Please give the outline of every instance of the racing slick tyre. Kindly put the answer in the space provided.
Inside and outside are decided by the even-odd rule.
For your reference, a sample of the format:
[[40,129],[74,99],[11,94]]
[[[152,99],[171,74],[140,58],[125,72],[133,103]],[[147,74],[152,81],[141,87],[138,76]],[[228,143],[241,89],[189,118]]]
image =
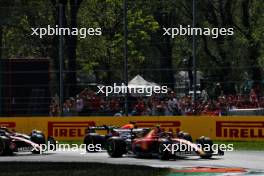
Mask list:
[[99,134],[95,133],[88,133],[85,137],[83,142],[86,146],[86,151],[89,152],[97,152],[100,150],[89,150],[89,147],[88,146],[92,144],[94,147],[98,144],[101,144],[101,146],[103,142],[104,144],[104,140]]
[[213,151],[213,142],[210,138],[202,136],[202,138],[201,136],[198,140],[197,138],[197,144],[200,145],[201,148],[204,152],[204,154],[199,156],[204,159],[208,159],[212,157]]
[[5,136],[1,136],[0,139],[0,156],[9,155],[13,155],[13,151],[14,150],[10,149],[10,140],[6,137]]
[[190,142],[192,142],[193,141],[191,135],[188,133],[183,133],[183,137],[182,138]]
[[122,155],[126,153],[126,143],[122,138],[116,137],[113,137],[109,138],[106,144],[106,148],[107,152],[109,155],[110,156],[114,158],[122,157]]
[[49,147],[48,150],[52,151],[56,151],[56,146],[57,142],[53,137],[49,136],[47,140],[49,145],[47,146]]
[[[36,143],[37,144],[46,144],[46,142],[45,137],[43,133],[34,133],[30,136],[32,137],[30,138],[32,142]],[[33,149],[31,152],[34,154],[40,154],[41,151],[39,150]]]
[[169,141],[164,141],[166,142],[161,142],[159,145],[158,156],[160,160],[168,160],[170,159],[172,155],[171,156],[171,151],[166,150],[165,144],[166,145],[168,145],[173,144]]
[[184,139],[190,142],[193,142],[191,135],[188,133],[182,131],[178,133],[177,136],[182,139]]

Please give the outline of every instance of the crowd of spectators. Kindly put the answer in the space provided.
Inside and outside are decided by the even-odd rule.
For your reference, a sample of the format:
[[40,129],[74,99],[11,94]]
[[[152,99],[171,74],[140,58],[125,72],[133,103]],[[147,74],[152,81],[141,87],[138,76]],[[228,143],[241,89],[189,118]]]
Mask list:
[[[210,115],[214,116],[225,115],[228,110],[241,109],[260,108],[264,107],[264,99],[257,95],[256,90],[252,89],[248,95],[224,95],[222,92],[217,98],[211,99],[205,90],[202,91],[195,103],[193,101],[191,96],[177,97],[175,92],[171,91],[167,94],[162,96],[154,95],[150,97],[129,97],[128,102],[129,108],[128,108],[130,116],[141,116],[139,115],[151,116],[190,115]],[[63,107],[63,116],[88,116],[92,115],[97,116],[120,116],[124,115],[124,97],[120,96],[104,97],[91,90],[85,89],[76,96],[65,100]],[[59,116],[59,111],[58,98],[53,98],[50,108],[50,116]]]

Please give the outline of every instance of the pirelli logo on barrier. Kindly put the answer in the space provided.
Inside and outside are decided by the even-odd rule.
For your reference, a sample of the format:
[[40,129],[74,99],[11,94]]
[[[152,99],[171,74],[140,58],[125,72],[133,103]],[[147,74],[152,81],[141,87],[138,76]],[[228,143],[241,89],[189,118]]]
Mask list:
[[255,121],[257,122],[251,121],[216,121],[216,137],[229,138],[245,138],[243,139],[250,138],[259,138],[264,139],[264,121]]
[[9,129],[10,130],[15,130],[16,124],[15,122],[0,122],[0,127],[5,127]]
[[181,122],[179,121],[134,121],[135,125],[139,128],[143,128],[146,127],[152,128],[158,125],[160,125],[161,128],[167,131],[179,132],[180,130]]
[[213,139],[222,140],[231,140],[238,141],[245,140],[264,141],[264,118],[262,117],[221,117],[210,118],[202,117],[201,118],[195,117],[187,117],[189,118],[181,117],[143,117],[104,117],[100,118],[96,117],[77,117],[73,119],[72,117],[59,118],[49,118],[51,117],[43,118],[28,117],[10,118],[0,118],[0,126],[4,126],[11,130],[26,133],[30,133],[32,129],[42,130],[46,134],[54,137],[58,140],[79,140],[84,137],[87,126],[105,125],[122,126],[132,121],[139,128],[152,128],[158,125],[166,131],[173,131],[174,133],[181,130],[185,130],[190,133],[196,138],[200,136],[209,136]]
[[89,126],[95,126],[95,122],[93,121],[87,121],[69,122],[57,122],[51,121],[53,122],[48,122],[48,135],[50,136],[57,137],[72,138],[79,137],[83,137],[85,134],[85,129]]

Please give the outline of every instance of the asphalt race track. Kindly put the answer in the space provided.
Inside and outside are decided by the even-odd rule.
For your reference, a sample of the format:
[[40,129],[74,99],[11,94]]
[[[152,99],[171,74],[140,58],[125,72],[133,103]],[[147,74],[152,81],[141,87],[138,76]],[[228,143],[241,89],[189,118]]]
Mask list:
[[63,162],[90,162],[107,163],[118,164],[139,165],[143,165],[155,167],[183,168],[188,167],[214,167],[237,168],[244,168],[251,171],[264,171],[264,152],[258,151],[240,151],[226,152],[224,156],[216,156],[211,159],[201,159],[196,156],[167,161],[161,161],[157,159],[145,159],[137,158],[130,156],[125,156],[122,158],[110,158],[106,152],[92,153],[82,153],[81,151],[71,152],[57,152],[51,152],[40,155],[34,155],[28,152],[24,153],[18,153],[13,156],[6,156],[0,157],[0,162]]

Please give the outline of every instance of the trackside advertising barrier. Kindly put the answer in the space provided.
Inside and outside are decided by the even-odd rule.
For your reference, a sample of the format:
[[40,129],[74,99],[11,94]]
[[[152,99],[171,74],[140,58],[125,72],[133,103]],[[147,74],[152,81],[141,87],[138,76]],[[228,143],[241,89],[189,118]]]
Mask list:
[[131,121],[135,122],[138,127],[154,127],[159,124],[164,130],[176,132],[182,130],[190,133],[193,137],[195,139],[201,136],[207,136],[217,140],[221,140],[244,141],[249,140],[260,141],[260,140],[264,141],[264,117],[258,116],[236,117],[232,116],[220,117],[190,117],[180,116],[182,117],[172,116],[161,117],[157,116],[148,116],[146,117],[55,117],[57,118],[49,117],[34,117],[0,118],[0,126],[5,126],[11,130],[26,133],[30,133],[32,129],[37,129],[42,131],[47,135],[55,137],[57,140],[68,141],[83,140],[83,136],[85,135],[85,130],[88,126],[101,125],[106,125],[121,126],[130,122]]

